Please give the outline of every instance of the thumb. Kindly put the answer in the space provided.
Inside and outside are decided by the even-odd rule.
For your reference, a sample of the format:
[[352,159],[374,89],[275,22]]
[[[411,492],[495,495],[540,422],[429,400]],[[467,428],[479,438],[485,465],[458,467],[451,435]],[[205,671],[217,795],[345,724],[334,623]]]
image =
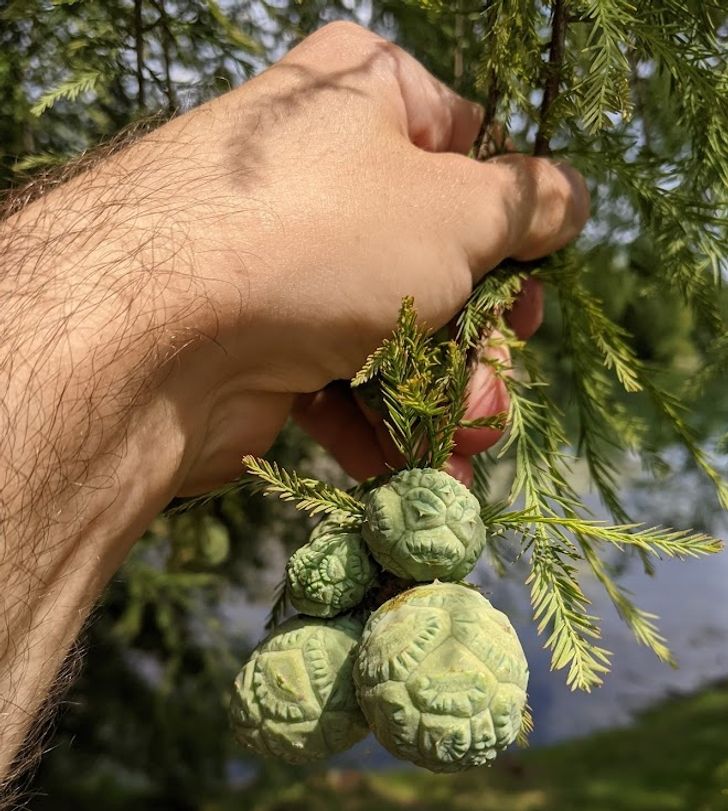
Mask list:
[[589,194],[582,175],[566,163],[517,154],[504,155],[484,163],[455,154],[427,156],[441,162],[442,172],[436,173],[441,183],[444,174],[457,190],[456,201],[457,211],[449,210],[447,219],[452,225],[453,235],[467,256],[473,278],[477,280],[504,259],[530,260],[547,255],[565,246],[580,233],[589,215]]

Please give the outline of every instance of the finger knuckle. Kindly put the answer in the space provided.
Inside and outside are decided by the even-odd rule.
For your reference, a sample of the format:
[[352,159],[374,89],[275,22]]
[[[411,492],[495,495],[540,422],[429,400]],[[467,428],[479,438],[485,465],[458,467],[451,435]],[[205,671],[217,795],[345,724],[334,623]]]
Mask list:
[[318,30],[319,36],[324,37],[357,36],[363,34],[366,30],[361,26],[351,21],[345,20],[337,20],[328,23]]

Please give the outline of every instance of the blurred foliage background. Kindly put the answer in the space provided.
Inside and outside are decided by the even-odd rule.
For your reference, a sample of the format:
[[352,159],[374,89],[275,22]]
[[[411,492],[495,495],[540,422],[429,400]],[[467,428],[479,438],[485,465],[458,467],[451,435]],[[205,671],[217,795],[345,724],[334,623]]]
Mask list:
[[[68,695],[51,744],[33,784],[30,806],[39,809],[223,809],[362,808],[637,809],[728,809],[727,691],[719,689],[666,706],[648,717],[628,734],[609,733],[589,741],[506,760],[487,777],[439,778],[420,775],[369,775],[321,768],[306,770],[248,762],[232,743],[225,718],[232,676],[258,633],[240,620],[239,603],[260,603],[258,631],[288,551],[306,538],[308,519],[273,500],[236,494],[215,499],[201,509],[157,520],[112,583],[87,627],[84,671]],[[727,183],[726,133],[714,124],[726,115],[725,6],[694,2],[639,3],[575,2],[567,72],[574,97],[564,94],[551,125],[554,147],[583,169],[592,187],[595,215],[577,249],[589,288],[603,300],[610,316],[630,333],[639,359],[659,369],[663,383],[681,399],[691,395],[691,427],[702,446],[713,449],[724,431],[725,347],[718,328],[726,311],[726,295],[703,277],[725,273],[725,235],[713,189]],[[532,82],[549,47],[549,4],[418,0],[0,0],[0,185],[11,188],[152,116],[179,113],[259,72],[307,34],[333,19],[354,19],[402,43],[442,79],[505,120],[518,147],[532,150],[540,101],[539,85]],[[695,75],[669,69],[683,46],[680,29],[658,64],[621,45],[619,25],[629,26],[636,15],[655,30],[695,16],[694,39],[716,58],[695,54]],[[533,346],[555,380],[552,396],[567,413],[578,444],[579,428],[559,308],[549,301],[546,321]],[[335,465],[294,426],[284,432],[270,454],[280,462],[346,485]],[[670,436],[642,405],[650,436],[652,472],[669,478]],[[592,122],[570,118],[569,103],[613,111]],[[598,62],[587,22],[600,29],[607,62]],[[715,505],[702,493],[698,521]],[[649,762],[649,752],[660,746],[660,764]],[[668,283],[659,271],[672,262]],[[631,162],[639,171],[619,172]],[[588,54],[586,70],[577,55]],[[716,75],[711,85],[701,71]]]

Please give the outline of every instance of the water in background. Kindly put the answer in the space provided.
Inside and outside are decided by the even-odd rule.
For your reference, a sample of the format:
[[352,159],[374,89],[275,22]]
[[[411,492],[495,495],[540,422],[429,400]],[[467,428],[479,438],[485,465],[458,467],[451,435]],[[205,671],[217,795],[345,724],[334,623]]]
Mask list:
[[[628,724],[635,713],[670,695],[695,691],[700,687],[728,677],[728,549],[717,555],[684,561],[655,559],[655,574],[649,577],[638,558],[629,561],[619,581],[641,608],[659,616],[659,626],[677,660],[677,669],[661,662],[646,648],[638,644],[599,584],[585,572],[582,582],[592,602],[591,612],[602,619],[603,646],[613,653],[611,672],[606,675],[603,686],[590,693],[572,692],[565,684],[564,671],[551,672],[548,656],[530,618],[527,590],[514,578],[498,581],[482,565],[476,573],[494,603],[509,613],[522,641],[531,669],[529,701],[534,713],[535,727],[532,743],[543,744],[586,734],[596,730]],[[696,473],[685,469],[681,452],[674,451],[672,462],[681,472],[664,482],[648,484],[636,477],[623,496],[629,514],[651,526],[659,524],[682,529],[694,528],[728,539],[728,516],[720,509],[713,494]],[[596,499],[588,494],[584,500],[597,518],[608,518]]]
[[[582,582],[593,603],[591,612],[602,619],[603,646],[613,653],[612,668],[602,687],[588,694],[571,692],[566,685],[564,671],[551,672],[549,657],[531,619],[529,595],[524,583],[527,569],[517,567],[504,579],[496,578],[484,559],[469,580],[478,583],[495,606],[509,614],[519,634],[530,664],[529,702],[534,712],[535,730],[530,742],[539,746],[601,729],[628,724],[635,713],[670,695],[692,691],[728,676],[728,550],[708,558],[684,561],[655,560],[655,575],[646,575],[638,559],[629,561],[619,582],[630,591],[641,608],[660,616],[660,627],[679,663],[676,670],[658,660],[649,650],[638,645],[601,588],[585,571]],[[702,481],[692,471],[684,470],[665,482],[649,485],[635,478],[623,494],[629,513],[649,525],[662,524],[684,529],[699,528],[723,538],[728,538],[728,520]],[[362,768],[401,767],[402,763],[391,758],[371,737],[337,759],[338,765]],[[237,604],[234,608],[235,622],[249,628],[252,641],[260,638],[268,605]],[[595,498],[587,495],[585,500],[597,518],[606,516]],[[682,461],[676,451],[676,467],[680,468]]]

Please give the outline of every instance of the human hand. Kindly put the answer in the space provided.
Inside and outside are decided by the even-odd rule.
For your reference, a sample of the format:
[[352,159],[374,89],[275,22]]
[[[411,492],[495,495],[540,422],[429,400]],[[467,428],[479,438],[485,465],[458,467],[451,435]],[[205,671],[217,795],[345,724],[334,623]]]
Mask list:
[[[166,126],[168,139],[186,143],[186,153],[205,156],[195,175],[205,179],[205,165],[219,168],[213,181],[191,182],[184,240],[195,258],[190,292],[208,304],[182,323],[215,339],[193,345],[179,364],[191,397],[182,407],[190,415],[181,491],[186,493],[208,488],[238,473],[243,452],[265,452],[291,411],[310,433],[332,451],[351,474],[360,478],[382,471],[391,450],[381,426],[341,387],[324,388],[332,381],[351,377],[394,325],[402,296],[412,295],[421,318],[434,329],[444,325],[461,307],[479,278],[506,257],[527,260],[553,252],[575,237],[588,217],[588,196],[579,174],[561,163],[513,154],[482,164],[465,157],[480,127],[481,109],[446,89],[406,52],[354,24],[336,23],[315,33],[257,79]],[[469,418],[504,409],[507,395],[483,365],[472,380]],[[528,302],[518,309],[524,332],[532,331],[539,318],[540,293],[530,286]],[[476,453],[498,437],[486,429],[459,436],[462,454]],[[177,313],[194,304],[181,299],[173,305]],[[467,479],[467,464],[455,467]]]
[[[241,456],[265,452],[291,412],[356,478],[382,471],[390,451],[380,424],[331,381],[349,379],[393,327],[403,295],[413,295],[419,316],[434,329],[446,324],[465,302],[475,282],[506,256],[526,260],[552,252],[577,235],[587,215],[588,198],[579,174],[549,161],[512,155],[481,164],[464,156],[479,129],[481,111],[444,88],[403,51],[355,25],[334,23],[306,40],[278,64],[234,92],[183,115],[34,200],[23,202],[0,222],[0,295],[7,324],[0,337],[0,383],[4,392],[0,445],[5,542],[0,560],[1,614],[8,641],[0,661],[6,735],[0,750],[0,774],[8,767],[88,609],[141,533],[172,496],[205,491],[241,473]],[[484,365],[473,375],[468,417],[501,410],[506,394]],[[467,480],[466,455],[494,440],[492,432],[462,431],[454,471]],[[513,313],[514,326],[526,332],[539,320],[539,290],[529,287],[533,301]]]

